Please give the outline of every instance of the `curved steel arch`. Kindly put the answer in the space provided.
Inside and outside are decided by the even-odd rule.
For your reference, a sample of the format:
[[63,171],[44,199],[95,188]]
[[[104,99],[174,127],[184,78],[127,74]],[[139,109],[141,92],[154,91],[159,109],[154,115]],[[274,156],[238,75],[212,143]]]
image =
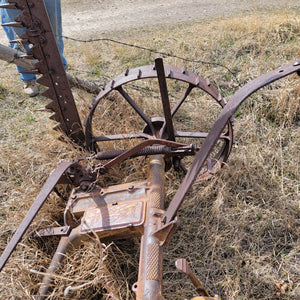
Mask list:
[[193,162],[171,202],[164,216],[164,223],[168,223],[174,219],[188,191],[195,180],[208,156],[212,150],[229,119],[230,119],[244,101],[251,95],[259,89],[277,80],[296,72],[300,75],[300,59],[295,61],[284,66],[269,72],[249,82],[244,86],[238,90],[235,94],[231,96],[229,101],[223,109],[203,143],[199,152],[197,153]]

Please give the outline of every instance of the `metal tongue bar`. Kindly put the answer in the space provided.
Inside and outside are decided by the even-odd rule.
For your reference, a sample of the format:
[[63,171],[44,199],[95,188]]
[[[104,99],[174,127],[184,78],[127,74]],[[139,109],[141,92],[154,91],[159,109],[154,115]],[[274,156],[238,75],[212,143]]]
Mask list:
[[7,246],[2,254],[0,258],[0,271],[2,270],[10,256],[21,239],[25,233],[27,229],[45,202],[47,198],[62,176],[67,169],[77,162],[72,161],[68,161],[60,164],[51,174],[44,185],[28,212],[15,233]]

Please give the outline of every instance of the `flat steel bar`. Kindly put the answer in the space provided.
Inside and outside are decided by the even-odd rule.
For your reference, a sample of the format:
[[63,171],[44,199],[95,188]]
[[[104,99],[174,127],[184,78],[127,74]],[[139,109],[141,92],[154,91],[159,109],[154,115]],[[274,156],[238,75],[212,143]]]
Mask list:
[[134,133],[130,134],[125,134],[111,135],[107,135],[95,137],[93,137],[93,142],[110,141],[117,140],[130,139],[137,138],[142,139],[140,138],[147,139],[152,139],[153,137],[153,136],[143,133]]
[[[155,68],[156,68],[159,85],[162,102],[165,119],[165,125],[162,129],[166,128],[167,136],[168,134],[168,139],[172,141],[175,141],[174,129],[173,124],[170,105],[167,86],[165,74],[165,71],[162,58],[159,58],[155,59]],[[164,131],[161,131],[160,136],[162,136],[163,132]]]
[[[175,131],[175,137],[179,137],[192,138],[198,138],[205,139],[208,135],[208,133],[198,132],[191,132]],[[222,135],[218,138],[221,139],[230,140],[230,137],[225,135]]]

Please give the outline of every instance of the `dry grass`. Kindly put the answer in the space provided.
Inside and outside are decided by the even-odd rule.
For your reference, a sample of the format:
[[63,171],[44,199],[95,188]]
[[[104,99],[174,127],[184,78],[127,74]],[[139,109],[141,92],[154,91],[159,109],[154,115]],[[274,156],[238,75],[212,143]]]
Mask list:
[[[189,260],[198,277],[204,282],[211,294],[217,293],[224,299],[299,299],[300,292],[299,227],[300,217],[299,184],[299,78],[294,75],[264,89],[250,98],[237,113],[234,126],[236,142],[229,160],[220,173],[209,181],[194,184],[179,214],[183,230],[176,234],[164,255],[164,279],[163,292],[166,299],[184,299],[196,295],[190,283],[174,269],[175,258],[185,257]],[[166,57],[165,64],[182,66],[212,80],[227,98],[242,84],[255,77],[299,57],[299,10],[260,14],[242,15],[231,20],[222,19],[128,32],[114,38],[140,44],[150,48],[188,58],[217,62],[226,66],[233,72],[234,76],[223,67],[184,62],[176,58]],[[0,79],[0,138],[0,182],[1,233],[0,242],[1,253],[51,171],[55,168],[60,160],[83,156],[82,152],[71,145],[57,140],[58,134],[51,130],[52,126],[47,113],[38,111],[47,101],[41,97],[27,99],[19,92],[21,84],[16,77],[14,67],[2,63]],[[92,237],[90,242],[70,254],[57,276],[51,299],[113,299],[112,293],[122,299],[132,299],[131,285],[136,281],[138,254],[137,242],[132,240],[105,245]],[[2,273],[0,285],[1,299],[33,299],[42,277],[40,272],[45,272],[57,244],[57,238],[40,240],[34,237],[34,230],[39,227],[61,224],[64,202],[56,196],[52,195],[37,217]],[[83,44],[67,41],[66,54],[72,67],[93,71],[96,75],[87,74],[91,79],[103,82],[102,78],[112,78],[127,68],[153,63],[155,54],[106,42]],[[119,98],[115,97],[103,104],[95,123],[99,132],[128,132],[140,125],[133,114],[125,108]],[[119,183],[121,178],[128,182],[142,178],[147,174],[147,162],[140,158],[134,166],[127,163],[114,169],[101,180],[102,184]],[[194,112],[195,105],[201,103],[202,115],[206,117],[208,111],[213,119],[217,114],[210,102],[204,102],[205,97],[195,94],[183,111],[186,126],[192,126],[191,119],[198,117],[198,127],[208,126]],[[160,111],[154,94],[158,87],[151,83],[149,92],[131,91],[147,112]],[[166,176],[166,197],[171,200],[183,176],[170,171]],[[86,116],[92,96],[74,90],[81,114]],[[180,93],[181,89],[174,84],[171,93]],[[119,123],[114,122],[116,114],[121,119]]]

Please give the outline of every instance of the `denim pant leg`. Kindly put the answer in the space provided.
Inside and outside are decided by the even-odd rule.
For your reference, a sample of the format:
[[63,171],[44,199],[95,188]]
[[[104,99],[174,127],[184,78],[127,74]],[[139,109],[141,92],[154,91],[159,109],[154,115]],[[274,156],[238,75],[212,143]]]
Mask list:
[[[46,0],[45,3],[52,26],[54,34],[56,37],[58,46],[63,63],[66,68],[67,62],[63,55],[64,47],[62,36],[62,29],[61,4],[61,0]],[[2,23],[6,23],[13,22],[15,18],[20,12],[19,10],[11,9],[1,9],[1,15]],[[19,38],[26,29],[24,28],[19,28],[7,27],[3,27],[9,41]],[[21,74],[20,75],[21,80],[26,81],[31,81],[36,80],[36,76],[32,74]],[[11,47],[15,49],[24,50],[28,51],[30,46],[26,45],[19,45],[15,43],[10,43]],[[19,73],[27,69],[22,68],[24,67],[17,66]],[[0,0],[1,5],[8,2],[5,0]]]
[[[24,28],[16,28],[4,26],[3,28],[6,34],[9,41],[14,40],[20,38],[26,29]],[[11,9],[1,9],[1,17],[2,23],[6,23],[13,22],[16,16],[18,16],[20,12],[19,10]],[[10,46],[14,49],[20,50],[22,51],[26,51],[30,50],[28,45],[23,45],[16,43],[10,43]],[[20,77],[22,81],[32,81],[36,80],[36,76],[32,74],[24,74],[20,73]],[[23,72],[21,71],[27,70],[25,68],[18,66],[17,67],[18,72]],[[7,1],[5,0],[1,0],[1,4],[7,3]]]
[[63,63],[64,67],[66,67],[67,63],[67,62],[63,54],[64,50],[64,45],[62,35],[62,21],[61,4],[61,0],[45,0],[45,5],[47,9],[49,17],[51,22],[54,35],[55,35],[58,47]]

